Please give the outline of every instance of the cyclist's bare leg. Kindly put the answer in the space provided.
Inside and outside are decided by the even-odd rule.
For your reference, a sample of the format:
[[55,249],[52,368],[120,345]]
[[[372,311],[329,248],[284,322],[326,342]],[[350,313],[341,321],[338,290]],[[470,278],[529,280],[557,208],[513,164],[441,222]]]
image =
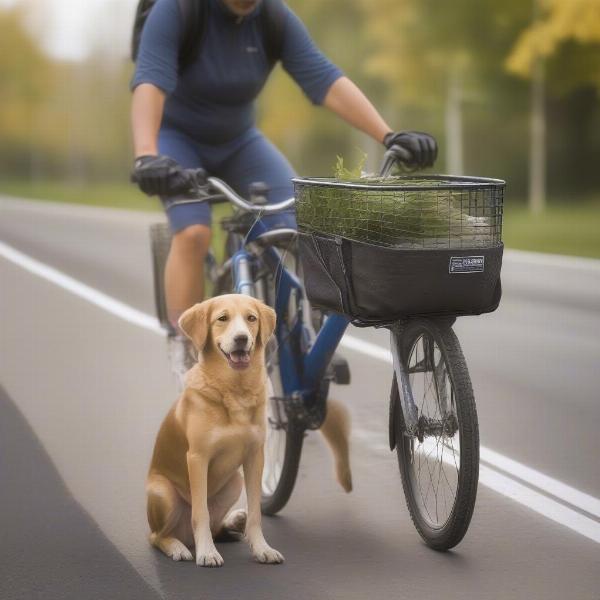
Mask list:
[[177,322],[181,314],[190,307],[203,299],[204,288],[204,261],[209,249],[211,237],[211,229],[206,225],[196,224],[187,227],[173,235],[171,246],[165,269],[165,287],[168,317],[172,325],[177,329]]
[[165,269],[165,290],[168,318],[177,335],[169,339],[169,353],[171,368],[176,377],[179,391],[184,390],[186,374],[197,360],[196,354],[189,339],[178,329],[178,319],[183,312],[196,303],[202,301],[204,293],[204,261],[208,251],[211,237],[211,230],[207,225],[197,224],[186,227],[173,235],[171,246]]

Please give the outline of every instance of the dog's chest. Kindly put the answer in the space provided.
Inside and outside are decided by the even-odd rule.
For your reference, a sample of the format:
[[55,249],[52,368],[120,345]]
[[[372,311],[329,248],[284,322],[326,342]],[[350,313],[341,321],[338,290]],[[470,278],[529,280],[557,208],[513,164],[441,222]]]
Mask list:
[[249,423],[244,425],[239,425],[230,424],[229,426],[215,429],[212,433],[211,438],[212,443],[211,458],[209,465],[209,482],[222,480],[228,478],[232,472],[242,466],[247,456],[264,442],[264,428],[254,424]]
[[224,394],[222,398],[223,405],[225,408],[231,421],[243,425],[253,421],[255,414],[255,410],[259,401],[259,396],[256,394],[248,393],[246,394]]
[[222,451],[232,451],[236,449],[244,449],[259,444],[262,440],[264,436],[264,428],[253,422],[250,418],[246,417],[236,416],[227,426],[218,427],[215,432],[215,445]]

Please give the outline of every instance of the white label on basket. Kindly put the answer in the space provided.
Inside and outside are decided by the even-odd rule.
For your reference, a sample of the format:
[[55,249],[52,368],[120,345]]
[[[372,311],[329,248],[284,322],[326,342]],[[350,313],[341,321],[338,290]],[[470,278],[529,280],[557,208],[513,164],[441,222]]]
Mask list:
[[484,256],[464,256],[462,257],[451,257],[449,265],[449,273],[461,273],[484,272]]

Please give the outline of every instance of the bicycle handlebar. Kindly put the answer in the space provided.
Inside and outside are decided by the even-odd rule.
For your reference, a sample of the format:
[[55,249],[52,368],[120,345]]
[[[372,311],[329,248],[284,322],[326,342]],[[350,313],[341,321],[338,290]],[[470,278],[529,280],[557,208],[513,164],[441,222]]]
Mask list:
[[226,183],[219,179],[214,177],[208,177],[207,180],[210,186],[218,191],[234,205],[246,211],[257,213],[269,214],[281,211],[292,207],[295,202],[295,198],[293,197],[278,203],[270,204],[258,205],[248,202],[229,187]]
[[261,204],[249,202],[235,192],[232,188],[219,178],[206,176],[206,172],[201,169],[185,169],[184,172],[190,179],[189,199],[185,199],[186,194],[178,194],[180,199],[166,200],[167,207],[184,204],[203,203],[215,204],[228,202],[247,212],[266,214],[272,214],[290,208],[296,202],[293,197],[281,202],[273,204]]
[[[198,196],[188,199],[181,199],[166,202],[168,206],[203,202],[211,204],[230,202],[235,206],[247,212],[253,213],[270,214],[282,211],[292,207],[295,203],[295,198],[293,197],[278,203],[270,204],[256,204],[248,201],[236,193],[232,188],[219,178],[207,176],[203,169],[185,169],[185,174],[189,176],[191,182],[189,194]],[[395,162],[407,165],[412,158],[409,152],[399,146],[393,146],[385,152],[380,171],[380,177],[388,176]],[[199,192],[204,187],[208,188],[209,193],[203,192],[202,197]]]

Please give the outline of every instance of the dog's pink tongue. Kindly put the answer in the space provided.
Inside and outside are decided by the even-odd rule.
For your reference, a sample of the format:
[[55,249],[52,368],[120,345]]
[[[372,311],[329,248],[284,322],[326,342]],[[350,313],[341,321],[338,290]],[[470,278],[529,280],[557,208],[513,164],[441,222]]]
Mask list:
[[250,358],[248,353],[244,352],[235,352],[230,355],[232,362],[236,363],[248,363]]

